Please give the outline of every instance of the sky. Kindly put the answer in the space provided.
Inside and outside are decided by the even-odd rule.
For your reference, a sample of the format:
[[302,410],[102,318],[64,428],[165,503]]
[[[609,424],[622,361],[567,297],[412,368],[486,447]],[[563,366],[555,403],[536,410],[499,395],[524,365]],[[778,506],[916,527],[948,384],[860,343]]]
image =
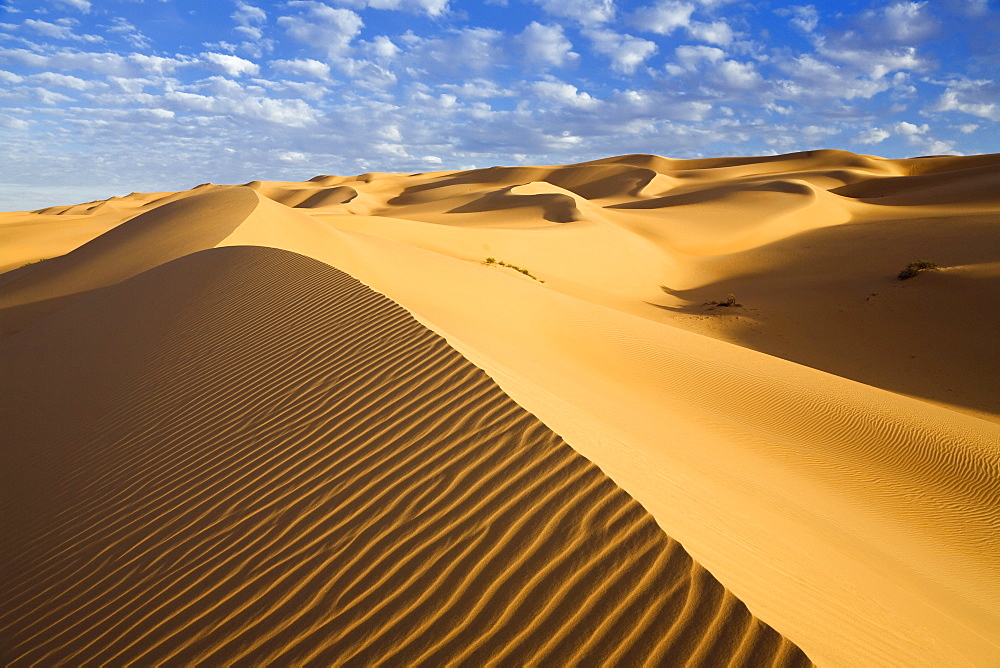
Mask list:
[[679,158],[773,154],[820,148],[835,148],[889,157],[1000,152],[1000,13],[995,0],[842,1],[805,3],[730,0],[296,0],[0,0],[0,210],[21,210],[140,192],[183,190],[205,182],[241,183],[253,180],[304,180],[319,174],[353,175],[371,171],[416,172],[521,164],[563,164],[628,153],[649,153]]

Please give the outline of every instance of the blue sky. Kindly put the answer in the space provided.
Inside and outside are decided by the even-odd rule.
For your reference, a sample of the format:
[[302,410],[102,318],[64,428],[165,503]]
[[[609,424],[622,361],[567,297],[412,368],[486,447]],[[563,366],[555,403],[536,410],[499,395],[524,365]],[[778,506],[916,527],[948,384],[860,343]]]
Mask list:
[[503,165],[568,163],[636,151],[678,157],[773,154],[817,148],[838,148],[890,157],[1000,152],[1000,13],[994,0],[783,2],[724,0],[346,0],[267,2],[252,0],[0,0],[0,211],[101,198],[130,192],[186,189],[203,182],[236,183],[252,180],[302,180],[321,173],[354,174],[370,171],[424,171]]

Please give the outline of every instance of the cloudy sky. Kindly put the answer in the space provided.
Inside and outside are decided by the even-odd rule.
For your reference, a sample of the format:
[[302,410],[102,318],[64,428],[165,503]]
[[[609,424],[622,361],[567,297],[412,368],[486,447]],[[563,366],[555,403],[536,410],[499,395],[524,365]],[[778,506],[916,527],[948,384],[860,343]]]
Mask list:
[[634,152],[684,157],[781,153],[816,148],[838,148],[890,157],[1000,152],[1000,13],[994,0],[847,0],[801,4],[761,0],[293,0],[0,0],[0,210],[31,208],[143,191],[186,189],[203,182],[232,183],[378,171],[423,171],[517,164],[564,163]]

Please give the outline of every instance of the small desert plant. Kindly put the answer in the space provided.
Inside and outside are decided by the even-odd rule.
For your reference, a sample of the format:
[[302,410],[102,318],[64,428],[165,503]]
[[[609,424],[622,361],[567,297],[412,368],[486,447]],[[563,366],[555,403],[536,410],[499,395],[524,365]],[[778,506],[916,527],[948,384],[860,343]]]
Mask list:
[[707,305],[713,306],[728,307],[742,307],[742,303],[738,303],[734,295],[731,292],[727,297],[725,301],[708,301],[704,303]]
[[905,280],[915,276],[922,271],[935,270],[939,267],[937,264],[933,262],[925,260],[921,260],[909,263],[898,275],[899,280]]
[[491,265],[500,266],[512,269],[521,273],[539,282],[543,283],[545,282],[533,275],[526,269],[517,266],[503,261],[499,261],[494,258],[490,257],[485,260],[484,264]]

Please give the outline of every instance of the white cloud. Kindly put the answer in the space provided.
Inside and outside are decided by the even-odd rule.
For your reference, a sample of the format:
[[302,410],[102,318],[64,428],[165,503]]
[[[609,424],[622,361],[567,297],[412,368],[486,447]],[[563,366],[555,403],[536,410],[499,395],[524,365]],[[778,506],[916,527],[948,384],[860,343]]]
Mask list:
[[14,83],[19,83],[24,81],[24,77],[20,75],[4,70],[0,70],[0,82],[11,84]]
[[408,33],[398,38],[410,48],[402,60],[412,78],[425,78],[430,81],[449,80],[455,77],[464,78],[473,73],[479,74],[505,65],[508,54],[503,44],[505,36],[501,31],[485,28],[467,28],[459,30],[454,30],[446,37],[427,39]]
[[133,53],[125,56],[116,53],[98,52],[86,52],[69,49],[56,50],[46,54],[37,53],[24,49],[0,49],[0,59],[26,66],[49,71],[86,71],[104,75],[125,76],[134,76],[138,74],[170,75],[181,67],[195,64],[199,61],[187,56],[165,57]]
[[308,158],[304,153],[293,151],[284,151],[277,154],[278,160],[285,162],[303,162]]
[[352,40],[360,33],[363,22],[360,16],[350,10],[330,7],[323,3],[312,0],[294,0],[288,3],[288,7],[302,10],[300,14],[293,16],[282,16],[277,19],[277,23],[283,27],[291,38],[326,53],[328,58],[335,59],[344,55],[349,51]]
[[938,140],[930,140],[924,143],[925,148],[929,154],[936,155],[941,154],[956,153],[954,150],[954,142]]
[[249,40],[261,40],[263,37],[263,31],[261,27],[266,21],[267,15],[263,9],[246,3],[241,0],[237,0],[237,9],[231,14],[231,18],[237,23],[237,27],[233,29]]
[[812,98],[823,99],[834,98],[851,100],[856,98],[867,99],[890,88],[890,82],[879,78],[864,78],[863,74],[844,66],[831,63],[807,54],[779,64],[780,69],[791,77],[793,81],[786,83],[785,90],[790,98]]
[[0,114],[0,127],[9,129],[20,130],[27,129],[30,125],[27,121],[4,114]]
[[688,26],[688,30],[693,37],[704,42],[721,45],[727,45],[732,42],[734,35],[730,26],[725,22],[720,20],[709,23],[699,22],[693,22]]
[[918,125],[905,121],[894,123],[891,127],[895,134],[902,137],[911,145],[919,147],[923,151],[930,154],[939,154],[953,152],[955,143],[936,139],[929,134],[932,128],[927,124]]
[[726,45],[732,42],[734,36],[732,28],[723,20],[705,22],[692,20],[692,15],[697,9],[693,3],[679,0],[659,0],[656,4],[636,10],[631,17],[631,24],[643,31],[665,35],[669,35],[681,28],[685,29],[690,36],[697,40],[720,45]]
[[145,73],[160,75],[165,75],[174,73],[177,69],[183,66],[192,64],[195,60],[188,57],[180,56],[173,58],[140,54],[131,54],[123,59],[128,64],[136,67],[141,71]]
[[125,19],[120,17],[112,18],[112,25],[106,29],[113,34],[119,34],[134,47],[144,49],[151,46],[149,39],[131,23]]
[[763,79],[752,63],[743,63],[730,60],[726,60],[715,66],[715,79],[724,86],[731,89],[746,90],[755,89],[762,83]]
[[678,0],[661,0],[654,5],[637,10],[632,17],[632,24],[646,31],[665,35],[669,35],[678,28],[687,28],[691,22],[691,15],[695,10],[695,6],[688,2],[682,2]]
[[795,5],[785,8],[781,8],[774,10],[778,16],[789,17],[789,24],[803,32],[810,33],[816,29],[819,19],[817,9],[812,5]]
[[53,0],[56,5],[79,11],[83,13],[89,13],[91,9],[91,3],[87,0]]
[[926,0],[922,2],[900,2],[887,6],[882,12],[880,18],[881,19],[878,33],[896,41],[912,43],[930,35],[937,29],[937,22],[925,11],[928,4]]
[[927,133],[931,128],[927,123],[919,126],[910,122],[902,121],[894,124],[892,128],[896,134],[908,137],[923,135]]
[[205,62],[209,64],[211,68],[233,77],[237,77],[245,75],[256,75],[259,71],[259,67],[257,64],[234,55],[223,54],[211,52],[201,54]]
[[611,59],[612,69],[622,73],[632,73],[657,51],[657,46],[654,42],[604,29],[585,30],[586,36],[591,40],[594,51],[606,55]]
[[880,78],[892,72],[904,70],[913,71],[922,71],[928,68],[928,64],[920,58],[914,47],[907,47],[892,49],[872,49],[822,45],[817,49],[817,53],[832,60],[851,65],[859,71],[865,72],[874,78]]
[[42,104],[54,106],[58,104],[72,101],[72,98],[62,94],[41,87],[37,87],[32,90]]
[[72,31],[73,22],[68,19],[59,19],[54,23],[33,19],[25,19],[24,26],[33,31],[45,37],[56,39],[75,41],[83,41],[95,43],[104,41],[102,37],[88,34],[78,35]]
[[973,124],[963,124],[955,127],[964,134],[970,134],[981,127],[977,124],[971,123]]
[[528,61],[556,66],[563,66],[576,61],[580,55],[572,51],[572,43],[566,38],[562,26],[556,25],[544,25],[533,21],[520,33],[513,38],[514,43],[519,47]]
[[547,13],[553,16],[572,19],[586,26],[591,26],[604,24],[614,19],[616,11],[613,0],[534,0]]
[[270,62],[271,66],[280,71],[284,72],[312,77],[321,80],[328,80],[330,76],[330,69],[329,65],[319,61],[311,59],[298,59],[294,60],[277,60]]
[[572,107],[589,110],[599,105],[600,101],[583,91],[579,91],[577,87],[556,79],[535,82],[529,86],[532,92],[537,96],[545,100]]
[[365,43],[365,50],[374,58],[381,61],[388,61],[394,59],[402,51],[387,35],[377,35],[371,42]]
[[397,124],[389,124],[377,130],[376,136],[392,142],[403,142],[403,136]]
[[860,133],[850,141],[857,144],[871,145],[880,143],[891,136],[891,133],[881,128],[868,128]]
[[31,81],[35,81],[50,85],[77,90],[87,90],[91,85],[90,83],[77,77],[51,72],[45,72],[28,77]]
[[239,25],[243,26],[260,25],[266,22],[267,16],[266,12],[260,8],[249,4],[241,0],[237,0],[236,4],[237,8],[230,17]]
[[443,84],[439,86],[440,89],[448,91],[464,99],[485,99],[501,97],[509,97],[513,95],[511,91],[501,88],[496,82],[480,78],[469,81],[465,81],[461,85],[453,84]]
[[[750,91],[762,91],[770,84],[760,73],[754,63],[727,59],[726,54],[722,49],[700,45],[685,45],[675,49],[674,62],[667,65],[666,70],[670,75],[680,77],[692,87],[711,94],[740,97]],[[774,101],[768,99],[752,100],[751,104],[765,107]]]
[[931,108],[931,111],[956,111],[994,121],[1000,121],[1000,92],[1000,84],[994,81],[986,80],[961,80],[948,83],[945,91]]
[[692,71],[696,70],[703,62],[709,62],[713,63],[721,61],[726,55],[722,49],[700,45],[686,45],[675,48],[675,60],[683,70]]
[[337,64],[346,76],[353,79],[353,85],[361,87],[371,91],[383,91],[397,82],[397,77],[392,71],[372,61],[360,59],[343,59]]
[[430,16],[440,16],[448,12],[449,0],[332,0],[334,4],[357,9],[363,9],[368,8],[384,10],[401,10],[419,13],[424,13]]
[[205,95],[183,91],[171,91],[164,94],[161,99],[163,104],[175,110],[260,120],[291,127],[302,127],[313,124],[318,120],[318,113],[302,100],[279,100],[253,95],[238,86],[215,95]]

